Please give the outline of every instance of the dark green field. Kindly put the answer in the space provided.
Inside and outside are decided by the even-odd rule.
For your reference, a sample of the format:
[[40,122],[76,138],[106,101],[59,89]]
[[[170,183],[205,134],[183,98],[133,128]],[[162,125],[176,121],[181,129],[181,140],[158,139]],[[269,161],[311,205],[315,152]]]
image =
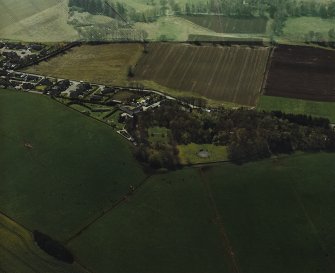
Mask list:
[[190,169],[152,177],[140,191],[119,207],[111,212],[80,236],[70,243],[70,247],[83,262],[98,273],[106,272],[123,273],[163,273],[172,272],[179,273],[190,272],[195,273],[228,272],[224,258],[224,249],[219,237],[219,230],[212,220],[212,215],[201,180],[196,171]]
[[240,167],[229,165],[213,168],[207,171],[205,175],[210,184],[218,209],[223,217],[225,226],[228,232],[240,266],[241,272],[248,273],[296,273],[300,272],[309,273],[320,272],[325,273],[334,272],[335,242],[334,230],[335,226],[335,219],[333,215],[335,207],[335,154],[308,154],[275,160],[252,163]]
[[267,22],[267,18],[241,18],[227,17],[220,15],[184,15],[183,18],[203,27],[210,29],[218,33],[246,33],[250,34],[255,33],[265,33],[266,29]]
[[109,127],[100,123],[43,96],[12,91],[0,90],[0,173],[1,177],[0,204],[0,210],[30,229],[38,229],[61,240],[65,240],[79,228],[100,213],[103,208],[108,208],[128,192],[129,184],[136,185],[146,177],[137,163],[133,158],[129,149],[129,145]]
[[[202,169],[186,169],[173,173],[152,177],[137,194],[98,222],[70,244],[70,248],[91,268],[95,268],[97,273],[110,272],[174,272],[178,273],[193,272],[296,273],[333,272],[332,261],[335,256],[335,238],[334,234],[335,220],[332,214],[335,208],[335,154],[304,154],[295,156],[252,163],[241,166],[226,164]],[[227,247],[233,254],[227,256]]]

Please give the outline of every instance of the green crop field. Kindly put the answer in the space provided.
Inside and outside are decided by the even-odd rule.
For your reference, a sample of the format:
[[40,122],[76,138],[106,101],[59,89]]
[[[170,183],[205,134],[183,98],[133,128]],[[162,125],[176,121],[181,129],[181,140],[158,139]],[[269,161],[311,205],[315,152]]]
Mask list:
[[269,96],[261,96],[257,108],[261,110],[269,111],[278,110],[288,113],[303,114],[328,118],[331,122],[335,122],[335,103],[331,102],[319,102],[306,100],[286,98]]
[[128,144],[108,126],[98,122],[44,96],[6,90],[0,90],[0,139],[1,147],[0,160],[1,172],[0,211],[14,218],[14,220],[30,229],[38,229],[60,240],[66,240],[85,224],[115,203],[127,193],[131,184],[135,186],[145,178],[144,174],[130,152]]
[[163,272],[173,272],[177,273],[194,272],[297,273],[332,272],[332,261],[335,255],[333,230],[335,223],[332,213],[335,208],[335,154],[299,154],[289,157],[283,157],[237,166],[228,163],[210,167],[196,169],[192,168],[151,177],[142,188],[122,204],[97,222],[69,244],[70,249],[89,267],[99,273],[110,272],[136,272],[140,273]]

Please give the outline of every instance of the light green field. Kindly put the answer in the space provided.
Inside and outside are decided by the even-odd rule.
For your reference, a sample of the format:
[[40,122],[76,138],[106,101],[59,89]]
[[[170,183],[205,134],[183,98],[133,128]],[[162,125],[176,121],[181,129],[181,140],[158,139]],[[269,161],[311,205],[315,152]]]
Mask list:
[[39,91],[43,92],[47,86],[43,85],[39,85],[34,88],[38,91]]
[[19,0],[1,0],[0,5],[1,14],[0,25],[0,29],[12,24],[41,12],[55,5],[59,2],[56,0],[27,0],[23,1]]
[[310,31],[319,32],[323,34],[324,38],[328,39],[328,31],[335,27],[335,19],[324,19],[317,17],[300,17],[296,18],[288,18],[285,23],[285,26],[283,30],[283,37],[289,40],[296,42],[305,42],[305,35]]
[[190,34],[207,35],[212,34],[218,36],[224,36],[223,34],[219,34],[206,28],[202,27],[180,17],[174,16],[165,16],[159,18],[156,22],[150,23],[136,23],[135,25],[136,29],[144,30],[148,32],[148,40],[158,41],[162,40],[177,41],[187,41]]
[[130,183],[135,186],[144,179],[145,175],[131,154],[129,144],[120,137],[108,126],[98,122],[44,96],[8,90],[0,90],[0,145],[1,149],[0,158],[1,173],[0,210],[10,216],[16,221],[32,230],[37,229],[59,240],[66,240],[98,215],[105,209],[110,207],[128,192]]
[[288,113],[303,114],[328,118],[331,122],[335,122],[335,103],[331,102],[318,102],[305,100],[285,98],[268,96],[261,96],[257,108],[259,110],[263,110],[268,111],[279,110]]
[[1,0],[0,5],[2,13],[0,21],[0,38],[3,38],[22,41],[37,42],[55,42],[70,41],[78,39],[80,38],[76,30],[71,26],[67,24],[68,16],[68,8],[67,6],[68,0]]
[[[212,162],[223,161],[228,160],[227,150],[227,146],[218,146],[211,144],[201,144],[190,143],[192,144],[184,145],[178,145],[177,147],[179,151],[179,156],[181,164],[185,165],[190,164],[196,164]],[[198,153],[202,150],[209,152],[209,157],[205,158],[199,157]]]

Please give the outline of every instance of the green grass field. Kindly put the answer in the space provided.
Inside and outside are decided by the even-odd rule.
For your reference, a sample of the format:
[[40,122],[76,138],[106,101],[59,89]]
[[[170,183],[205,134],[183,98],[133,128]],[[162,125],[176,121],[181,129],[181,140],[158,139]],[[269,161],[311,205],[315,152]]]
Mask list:
[[335,226],[335,221],[332,212],[335,208],[335,154],[308,154],[267,161],[251,163],[241,167],[230,165],[215,167],[205,172],[205,177],[209,181],[216,204],[221,214],[242,272],[249,273],[283,273],[292,273],[333,272],[333,260],[335,256],[334,246],[335,238],[333,231]]
[[222,34],[218,34],[211,30],[191,22],[181,17],[177,16],[162,16],[156,21],[152,23],[147,23],[139,22],[135,23],[135,28],[137,29],[146,31],[148,34],[148,39],[152,41],[160,41],[162,40],[183,42],[188,40],[188,36],[192,34],[200,35],[204,35],[209,34],[220,36],[225,36]]
[[0,3],[1,10],[3,11],[0,22],[0,29],[7,26],[29,17],[41,12],[51,7],[56,5],[58,1],[56,0],[27,0],[23,1],[17,0],[2,0]]
[[68,17],[68,8],[67,6],[68,0],[2,0],[0,3],[1,16],[0,23],[0,37],[2,38],[20,41],[39,42],[53,42],[72,41],[80,38],[75,28],[67,23]]
[[129,144],[120,137],[108,126],[98,122],[44,96],[6,90],[0,90],[0,145],[1,150],[0,157],[1,175],[0,210],[30,229],[38,229],[60,240],[65,240],[104,209],[109,207],[129,191],[129,184],[136,185],[143,180],[145,176],[129,150]]
[[328,39],[328,31],[333,28],[334,28],[335,24],[335,19],[324,19],[317,17],[298,17],[296,18],[288,18],[285,23],[285,25],[283,29],[283,33],[282,37],[283,37],[294,42],[305,42],[305,36],[309,31],[320,32],[324,37],[324,38]]
[[119,273],[171,273],[183,273],[187,272],[198,273],[207,273],[228,272],[224,258],[224,253],[222,245],[218,237],[218,229],[211,219],[211,212],[203,190],[201,179],[193,169],[186,169],[181,171],[155,176],[149,179],[146,183],[134,196],[112,211],[79,237],[70,243],[69,247],[80,259],[84,263],[98,273],[110,272]]
[[286,98],[267,96],[261,96],[258,104],[257,109],[266,111],[279,110],[287,113],[304,114],[321,117],[328,118],[331,122],[335,123],[335,103],[331,102],[320,102],[312,101],[297,99]]
[[191,168],[152,177],[146,183],[135,195],[116,208],[70,243],[69,247],[90,268],[94,268],[98,273],[111,272],[163,273],[168,272],[182,273],[187,272],[235,272],[228,270],[231,260],[225,253],[226,242],[222,237],[221,232],[225,231],[239,272],[252,273],[298,273],[333,272],[331,264],[335,255],[333,230],[335,226],[335,221],[331,214],[335,208],[335,154],[303,154],[251,163],[241,166],[225,164],[199,169]]
[[[180,160],[181,164],[196,164],[213,162],[220,161],[228,160],[227,151],[227,150],[226,146],[218,146],[211,144],[201,144],[190,143],[192,144],[184,145],[178,145],[179,155]],[[201,157],[197,154],[202,150],[209,152],[209,156],[205,158]]]

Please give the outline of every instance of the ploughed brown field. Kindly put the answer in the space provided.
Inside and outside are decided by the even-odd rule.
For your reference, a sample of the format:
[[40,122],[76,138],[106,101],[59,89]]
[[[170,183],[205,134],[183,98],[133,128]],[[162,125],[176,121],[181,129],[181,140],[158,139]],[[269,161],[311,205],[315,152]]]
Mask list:
[[266,86],[265,91],[266,95],[294,98],[323,101],[335,101],[335,51],[309,47],[299,46],[280,46],[275,49],[271,64]]
[[148,45],[148,53],[144,54],[136,66],[135,73],[135,79],[140,80],[147,80],[156,82],[161,85],[177,90],[187,92],[194,95],[199,95],[216,100],[251,106],[256,105],[259,97],[266,69],[270,48],[262,47],[253,48],[241,46],[235,46],[227,47],[207,45],[198,46],[186,44],[160,43],[156,43]]
[[267,24],[267,18],[237,18],[227,17],[220,15],[187,15],[181,17],[203,27],[205,27],[219,33],[265,33]]

